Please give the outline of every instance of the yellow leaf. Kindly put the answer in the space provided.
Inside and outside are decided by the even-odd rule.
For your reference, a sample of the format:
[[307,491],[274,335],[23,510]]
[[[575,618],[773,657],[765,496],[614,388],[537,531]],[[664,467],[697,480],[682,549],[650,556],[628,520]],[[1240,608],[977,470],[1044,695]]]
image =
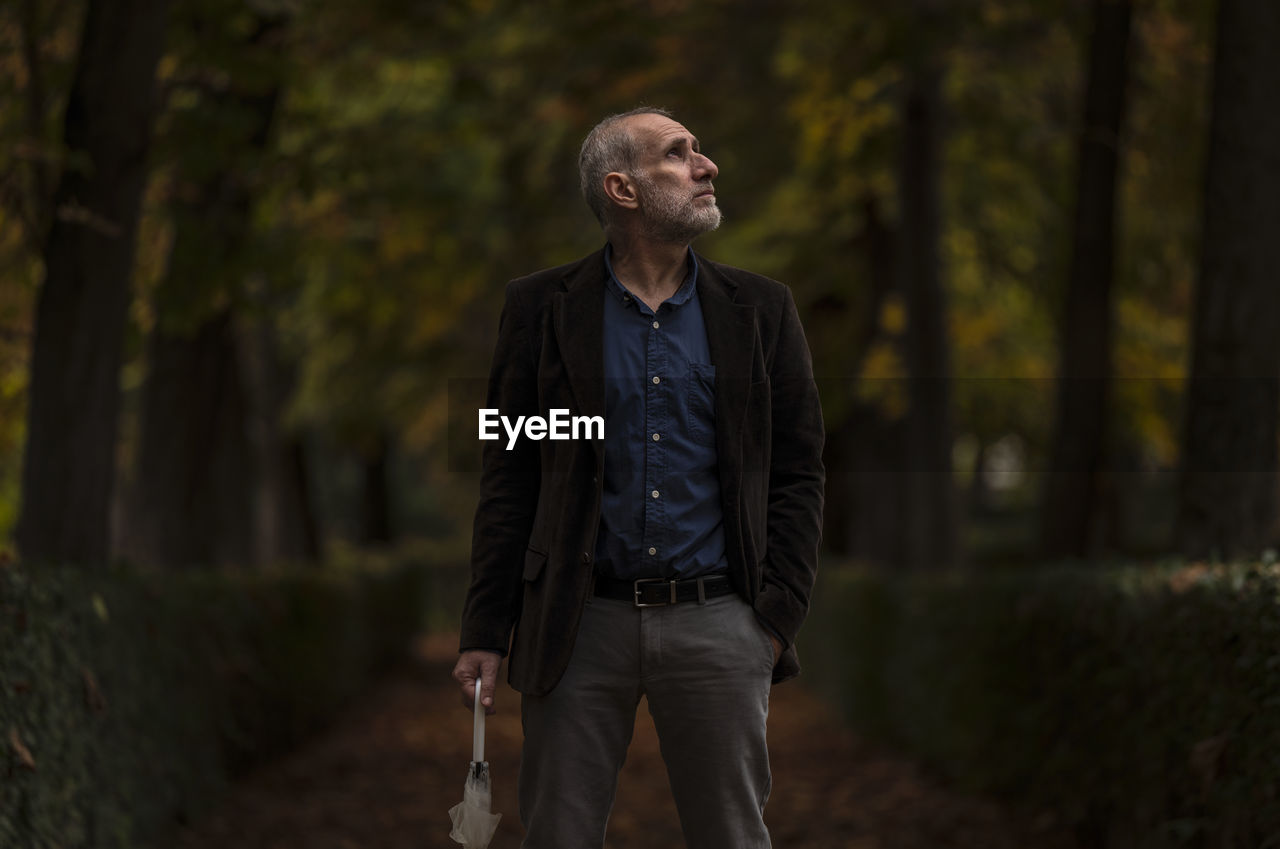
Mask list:
[[105,602],[101,596],[95,593],[92,597],[92,605],[95,612],[103,623],[109,622],[109,612]]
[[31,771],[36,771],[36,763],[28,748],[24,744],[20,737],[16,728],[11,726],[9,734],[9,741],[14,753],[22,765]]

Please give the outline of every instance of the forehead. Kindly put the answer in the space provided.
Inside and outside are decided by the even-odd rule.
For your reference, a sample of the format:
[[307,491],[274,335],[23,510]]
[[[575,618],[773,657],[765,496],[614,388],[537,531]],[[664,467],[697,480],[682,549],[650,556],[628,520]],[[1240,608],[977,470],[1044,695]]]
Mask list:
[[695,144],[696,140],[692,133],[677,121],[655,113],[646,113],[629,118],[630,127],[637,141],[646,147],[661,146],[670,142],[686,139]]

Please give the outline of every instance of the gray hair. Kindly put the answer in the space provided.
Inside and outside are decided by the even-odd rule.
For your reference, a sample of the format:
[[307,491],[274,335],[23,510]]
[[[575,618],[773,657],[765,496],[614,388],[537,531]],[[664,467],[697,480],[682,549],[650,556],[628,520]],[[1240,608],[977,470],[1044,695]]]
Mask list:
[[638,115],[655,114],[672,119],[672,115],[668,110],[658,107],[640,107],[624,113],[608,116],[597,124],[587,136],[582,145],[579,157],[581,188],[585,201],[601,225],[607,229],[610,206],[603,187],[603,177],[610,172],[632,173],[636,168],[639,152],[637,142],[625,125],[625,120]]

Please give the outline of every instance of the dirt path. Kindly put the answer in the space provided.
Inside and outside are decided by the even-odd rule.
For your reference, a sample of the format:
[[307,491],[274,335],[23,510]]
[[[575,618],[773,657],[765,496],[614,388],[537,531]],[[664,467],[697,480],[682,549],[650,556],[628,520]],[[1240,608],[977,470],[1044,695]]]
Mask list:
[[[420,643],[417,664],[383,683],[320,740],[243,780],[218,813],[170,841],[178,849],[457,849],[449,839],[447,808],[459,801],[470,750],[470,720],[449,677],[457,645],[452,637],[435,637]],[[765,815],[777,849],[1076,849],[1070,841],[1047,826],[1020,821],[997,806],[947,791],[906,760],[865,744],[841,729],[828,708],[796,682],[774,689],[770,718],[770,744],[775,786]],[[652,723],[643,704],[608,831],[610,849],[664,849],[683,846]],[[516,813],[515,789],[520,743],[518,696],[504,686],[499,693],[499,714],[489,719],[487,735],[497,810],[505,814],[492,847],[516,849],[522,834]]]

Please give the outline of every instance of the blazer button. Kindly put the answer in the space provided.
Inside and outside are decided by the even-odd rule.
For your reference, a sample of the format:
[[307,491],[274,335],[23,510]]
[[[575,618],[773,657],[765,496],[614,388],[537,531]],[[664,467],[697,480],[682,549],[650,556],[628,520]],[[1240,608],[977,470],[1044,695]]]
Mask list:
[[591,563],[591,556],[589,552],[582,552],[582,559],[585,565]]

